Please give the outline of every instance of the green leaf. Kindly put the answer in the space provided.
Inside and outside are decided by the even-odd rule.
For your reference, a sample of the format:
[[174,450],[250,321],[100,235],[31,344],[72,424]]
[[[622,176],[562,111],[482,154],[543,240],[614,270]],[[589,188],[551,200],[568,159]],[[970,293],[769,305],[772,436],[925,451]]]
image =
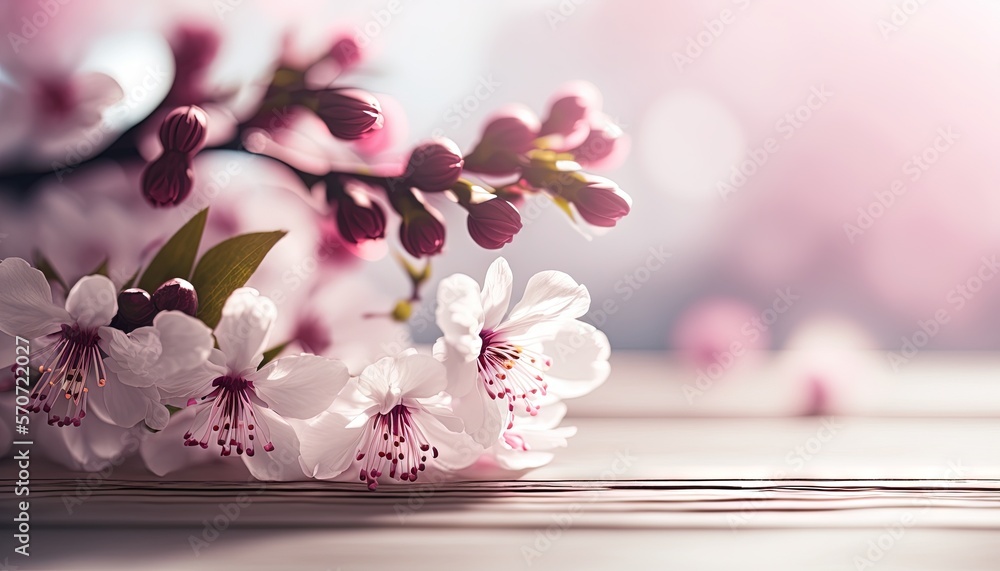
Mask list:
[[59,284],[67,293],[70,289],[65,281],[54,268],[49,260],[40,252],[36,250],[33,254],[34,267],[43,273],[47,280]]
[[174,234],[164,245],[154,257],[140,279],[137,286],[148,292],[152,292],[166,281],[175,278],[188,279],[191,275],[195,260],[207,219],[208,209],[206,208],[198,213]]
[[225,301],[233,291],[245,285],[273,246],[285,235],[285,231],[244,234],[224,241],[207,251],[198,263],[190,279],[199,296],[199,309],[197,317],[212,329],[218,324]]
[[262,361],[258,367],[258,369],[262,368],[265,365],[276,358],[291,342],[290,340],[271,348],[264,352]]

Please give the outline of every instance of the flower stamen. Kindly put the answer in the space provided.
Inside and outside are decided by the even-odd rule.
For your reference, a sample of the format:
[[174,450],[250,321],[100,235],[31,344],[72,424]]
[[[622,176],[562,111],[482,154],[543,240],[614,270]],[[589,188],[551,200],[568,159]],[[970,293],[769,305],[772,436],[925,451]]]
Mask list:
[[[32,392],[28,410],[35,413],[43,411],[49,415],[48,424],[62,426],[79,426],[86,413],[86,404],[89,391],[88,382],[92,377],[99,388],[106,385],[106,372],[98,344],[100,338],[96,329],[82,329],[77,325],[63,324],[60,332],[51,335],[56,339],[36,355],[41,361],[38,370],[41,375]],[[61,393],[63,398],[56,398],[56,393]]]
[[226,375],[215,379],[212,383],[213,390],[209,394],[199,398],[193,398],[188,401],[188,407],[211,403],[209,411],[203,420],[196,420],[194,425],[184,436],[186,446],[199,446],[206,450],[214,432],[217,445],[221,446],[221,456],[230,456],[235,448],[237,455],[245,454],[251,457],[255,454],[255,443],[264,442],[263,448],[267,453],[274,450],[266,425],[258,421],[256,411],[259,402],[252,382],[241,377]]
[[379,413],[371,418],[371,428],[356,457],[357,461],[367,460],[360,471],[360,480],[366,482],[370,491],[376,489],[386,463],[390,464],[388,477],[404,481],[416,482],[419,472],[425,470],[429,452],[432,458],[438,458],[438,449],[430,444],[426,436],[412,417],[410,410],[405,405],[399,404],[384,414]]
[[513,413],[515,401],[519,398],[524,402],[525,411],[532,416],[537,414],[540,406],[533,402],[536,396],[547,394],[547,384],[544,379],[544,374],[552,365],[551,359],[547,356],[501,338],[495,332],[485,331],[481,334],[483,343],[478,362],[479,375],[490,398],[494,399],[503,398],[508,401],[508,410]]

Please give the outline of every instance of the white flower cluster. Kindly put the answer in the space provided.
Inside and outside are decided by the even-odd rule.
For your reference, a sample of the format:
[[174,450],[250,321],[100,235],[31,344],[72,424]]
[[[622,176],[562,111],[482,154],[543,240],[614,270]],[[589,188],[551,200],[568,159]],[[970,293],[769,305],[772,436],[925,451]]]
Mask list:
[[[469,276],[457,274],[443,280],[438,290],[437,323],[443,333],[430,356],[411,350],[373,362],[353,377],[343,362],[309,353],[265,358],[278,308],[252,288],[239,288],[228,298],[214,331],[198,319],[178,311],[159,312],[151,325],[127,332],[111,326],[118,311],[118,291],[110,279],[99,275],[86,276],[70,288],[63,305],[55,303],[47,277],[19,257],[0,261],[0,332],[34,340],[33,369],[39,377],[30,392],[29,411],[45,414],[49,423],[69,432],[83,430],[91,423],[157,431],[140,452],[151,470],[161,475],[189,463],[191,452],[240,457],[255,477],[266,480],[356,478],[372,489],[387,480],[414,481],[428,473],[451,475],[482,464],[510,471],[537,467],[551,460],[551,450],[564,445],[574,429],[559,426],[567,409],[561,400],[587,394],[609,376],[609,344],[603,333],[578,320],[590,307],[589,291],[564,273],[547,270],[530,278],[521,301],[509,310],[513,275],[503,257],[492,263],[482,288]],[[67,452],[78,459],[87,455],[88,439],[79,438]]]

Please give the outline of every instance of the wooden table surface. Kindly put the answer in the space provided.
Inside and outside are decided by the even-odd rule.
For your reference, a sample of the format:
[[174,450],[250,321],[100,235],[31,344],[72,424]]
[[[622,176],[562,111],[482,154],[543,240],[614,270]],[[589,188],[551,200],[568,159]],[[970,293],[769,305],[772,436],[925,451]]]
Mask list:
[[[862,407],[823,416],[797,417],[780,414],[795,409],[794,384],[774,369],[759,374],[785,396],[748,402],[749,380],[721,386],[695,410],[677,394],[687,374],[668,357],[627,354],[617,357],[615,372],[607,386],[570,407],[578,433],[552,463],[517,480],[385,485],[374,494],[340,482],[250,483],[208,468],[194,469],[178,479],[155,480],[129,461],[98,480],[37,461],[32,468],[32,557],[0,554],[0,562],[22,569],[125,570],[200,569],[627,569],[1000,569],[1000,414],[1000,400],[991,403],[999,360],[949,356],[912,370],[909,379],[893,375],[877,382],[907,384],[913,390],[898,401],[868,398]],[[4,470],[3,519],[13,512],[11,470]],[[739,400],[746,401],[742,417],[728,417]]]

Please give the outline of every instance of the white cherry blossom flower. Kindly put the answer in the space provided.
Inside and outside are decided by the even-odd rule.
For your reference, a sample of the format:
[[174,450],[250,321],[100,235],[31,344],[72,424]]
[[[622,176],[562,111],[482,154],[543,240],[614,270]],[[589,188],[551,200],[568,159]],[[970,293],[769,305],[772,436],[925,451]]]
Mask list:
[[32,391],[28,408],[33,412],[46,412],[49,424],[80,426],[86,412],[90,389],[104,387],[107,376],[98,343],[110,334],[109,324],[117,311],[116,287],[108,278],[97,275],[83,277],[69,290],[64,308],[52,301],[52,291],[43,273],[19,258],[6,258],[0,265],[0,332],[48,343],[44,348],[33,350],[32,359],[37,361],[41,376]]
[[499,257],[489,268],[483,289],[469,276],[456,274],[441,281],[438,292],[437,323],[444,334],[435,345],[434,353],[448,367],[450,393],[455,399],[454,410],[466,423],[466,430],[485,446],[491,446],[511,424],[515,408],[531,415],[537,414],[539,399],[547,394],[564,399],[584,395],[603,382],[609,374],[608,358],[610,349],[606,336],[592,326],[578,320],[590,307],[588,290],[563,272],[547,271],[536,274],[529,280],[522,299],[505,318],[511,297],[512,274],[506,261]]
[[273,361],[258,369],[269,343],[269,334],[277,313],[274,303],[250,287],[235,290],[226,303],[214,335],[219,346],[201,369],[190,374],[169,376],[159,381],[157,387],[165,397],[182,397],[189,406],[199,409],[184,437],[186,445],[206,449],[217,444],[222,456],[240,455],[255,478],[266,480],[286,480],[302,476],[298,457],[299,441],[287,419],[309,419],[325,411],[350,378],[346,368],[341,362],[314,355],[287,356]]
[[411,350],[396,357],[386,357],[367,367],[358,378],[352,379],[330,409],[315,419],[298,427],[302,442],[302,464],[308,476],[324,479],[336,478],[354,465],[360,478],[373,491],[384,478],[413,482],[431,465],[447,470],[454,470],[471,464],[483,450],[463,432],[463,425],[449,407],[449,399],[443,392],[447,384],[445,369],[436,359]]

